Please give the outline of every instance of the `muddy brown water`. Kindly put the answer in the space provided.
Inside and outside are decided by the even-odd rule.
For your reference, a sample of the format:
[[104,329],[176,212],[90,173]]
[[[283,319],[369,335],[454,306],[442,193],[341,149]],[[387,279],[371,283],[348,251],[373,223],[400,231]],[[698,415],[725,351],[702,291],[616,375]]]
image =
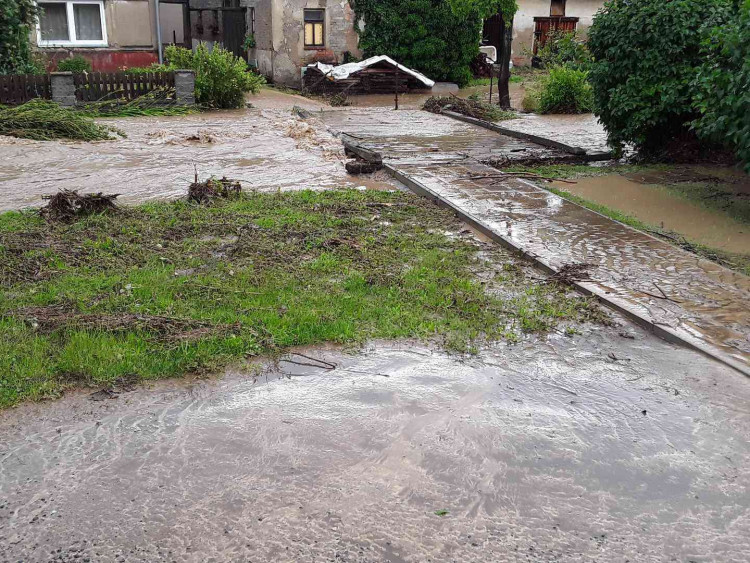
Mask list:
[[554,187],[633,216],[646,223],[662,227],[680,234],[690,240],[712,247],[732,252],[750,254],[750,226],[737,221],[718,211],[711,210],[678,196],[659,184],[644,183],[619,174],[611,174],[603,176],[576,179],[574,183],[552,182]]
[[373,178],[349,176],[343,166],[345,159],[341,143],[322,126],[311,125],[291,114],[291,106],[298,103],[292,96],[288,109],[278,109],[280,101],[271,98],[268,103],[277,109],[252,109],[204,113],[196,115],[153,118],[130,118],[103,121],[120,127],[128,136],[124,139],[91,143],[71,142],[45,142],[0,137],[0,211],[40,205],[43,196],[64,189],[122,194],[119,201],[130,203],[183,196],[196,171],[201,179],[224,176],[240,180],[244,189],[265,191],[396,185],[383,174]]
[[[331,348],[306,350],[254,375],[232,373],[221,379],[159,382],[95,402],[79,392],[52,404],[27,405],[0,414],[0,561],[331,561],[665,561],[746,561],[750,555],[750,389],[745,378],[699,355],[669,345],[644,332],[623,327],[584,327],[581,335],[494,346],[473,357],[450,356],[423,344],[378,342],[353,355]],[[326,369],[311,357],[333,363],[336,369]]]

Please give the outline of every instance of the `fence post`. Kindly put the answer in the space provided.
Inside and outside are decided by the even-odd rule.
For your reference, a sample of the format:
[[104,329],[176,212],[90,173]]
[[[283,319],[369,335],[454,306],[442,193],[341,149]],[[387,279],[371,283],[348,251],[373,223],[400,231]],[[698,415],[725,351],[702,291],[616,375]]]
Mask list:
[[63,106],[74,106],[76,103],[75,86],[72,72],[54,72],[50,74],[50,80],[51,96],[53,101],[58,103]]
[[180,105],[195,105],[195,74],[193,70],[174,70],[175,84],[175,93],[176,103]]

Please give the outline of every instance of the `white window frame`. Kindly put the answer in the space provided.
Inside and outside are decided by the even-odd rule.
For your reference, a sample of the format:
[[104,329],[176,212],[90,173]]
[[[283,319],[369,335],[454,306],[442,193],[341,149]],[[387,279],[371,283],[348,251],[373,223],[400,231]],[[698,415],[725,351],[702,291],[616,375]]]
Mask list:
[[[37,43],[39,47],[104,47],[108,46],[108,42],[103,0],[43,0],[43,3],[52,3],[65,4],[68,24],[68,32],[69,40],[42,40],[41,27],[41,19],[38,17],[37,26]],[[78,40],[75,33],[74,4],[91,4],[99,6],[100,19],[102,32],[102,40]]]

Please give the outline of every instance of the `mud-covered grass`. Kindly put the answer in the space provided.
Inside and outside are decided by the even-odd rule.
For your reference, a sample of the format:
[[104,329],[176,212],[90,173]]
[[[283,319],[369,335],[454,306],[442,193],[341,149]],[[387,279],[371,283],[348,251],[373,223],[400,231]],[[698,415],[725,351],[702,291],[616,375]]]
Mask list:
[[447,349],[466,352],[487,339],[517,340],[525,332],[563,331],[576,321],[603,320],[603,313],[593,303],[538,275],[530,276],[523,266],[497,248],[477,242],[450,214],[410,194],[373,191],[336,191],[244,195],[203,205],[182,201],[153,203],[85,217],[73,223],[49,222],[33,211],[0,214],[0,407],[26,400],[54,397],[70,386],[112,384],[207,372],[261,354],[277,354],[291,346],[329,342],[358,344],[370,338],[414,337],[439,340]]

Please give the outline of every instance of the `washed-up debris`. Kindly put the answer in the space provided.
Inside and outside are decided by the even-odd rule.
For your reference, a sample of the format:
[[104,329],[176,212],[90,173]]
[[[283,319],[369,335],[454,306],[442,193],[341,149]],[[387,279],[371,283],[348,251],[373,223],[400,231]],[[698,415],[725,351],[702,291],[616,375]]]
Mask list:
[[357,159],[353,160],[347,161],[345,165],[347,172],[353,175],[366,174],[373,173],[383,168],[382,163],[370,162],[363,160]]
[[449,96],[433,96],[427,99],[423,105],[422,109],[430,112],[439,114],[446,110],[450,111],[478,119],[488,121],[497,121],[514,117],[516,115],[503,110],[497,106],[492,105],[479,100],[461,98],[454,95]]
[[206,203],[214,199],[221,198],[227,199],[235,197],[241,193],[241,185],[239,181],[228,179],[225,176],[218,180],[212,177],[202,182],[196,180],[189,186],[188,193],[188,200],[199,203]]
[[228,325],[218,325],[198,320],[164,316],[128,313],[90,313],[82,314],[63,307],[55,306],[46,307],[25,307],[16,311],[15,315],[31,325],[38,332],[48,334],[60,329],[95,330],[110,332],[122,332],[141,330],[152,333],[160,340],[175,341],[185,341],[196,340],[209,335],[239,331],[240,323]]
[[567,285],[571,285],[575,282],[584,281],[590,281],[591,279],[589,275],[590,270],[596,266],[590,263],[566,263],[555,273],[551,275],[551,279],[559,283]]
[[100,192],[93,194],[80,194],[76,191],[65,189],[53,195],[43,196],[43,199],[48,200],[48,204],[40,209],[40,214],[50,220],[67,222],[90,215],[111,211],[117,209],[115,201],[119,194],[104,194]]

